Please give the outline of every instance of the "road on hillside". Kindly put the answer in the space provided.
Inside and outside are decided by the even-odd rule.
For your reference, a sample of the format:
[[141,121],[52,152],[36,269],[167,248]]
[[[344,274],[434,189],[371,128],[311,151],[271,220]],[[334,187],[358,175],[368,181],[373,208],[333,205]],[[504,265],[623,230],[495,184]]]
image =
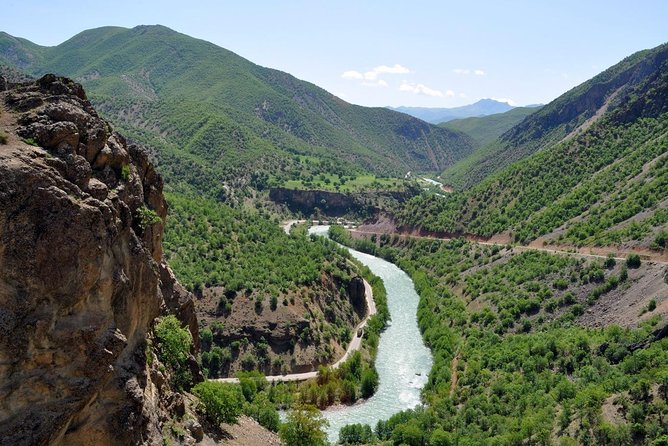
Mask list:
[[[556,254],[561,254],[576,257],[602,259],[606,259],[608,255],[598,254],[590,254],[574,251],[577,248],[569,247],[564,247],[564,249],[558,249],[554,247],[547,247],[524,245],[511,245],[513,249],[521,252],[526,251],[539,251]],[[368,235],[397,235],[401,237],[406,237],[435,240],[453,240],[453,237],[440,237],[432,235],[427,235],[409,234],[398,232],[390,232],[374,231],[355,229],[349,229],[349,232],[359,234]],[[614,259],[622,261],[626,260],[626,255],[631,254],[639,254],[643,260],[652,263],[668,265],[668,261],[661,259],[666,256],[657,254],[654,255],[643,252],[639,253],[634,251],[621,251],[617,250]],[[482,241],[472,237],[463,236],[463,238],[470,242],[482,245],[495,246],[504,246],[504,243],[489,241]]]
[[[352,353],[360,349],[363,335],[359,337],[358,332],[364,330],[370,317],[376,314],[376,307],[371,286],[365,279],[364,282],[366,303],[368,311],[364,319],[357,325],[353,334],[353,338],[349,344],[345,353],[340,359],[329,367],[336,369],[347,360]],[[317,371],[311,371],[302,373],[266,376],[267,381],[272,382],[278,382],[301,381],[317,377]],[[224,378],[210,379],[209,381],[225,382],[230,383],[239,383],[239,379],[234,377],[229,378]],[[289,228],[286,230],[289,232]]]

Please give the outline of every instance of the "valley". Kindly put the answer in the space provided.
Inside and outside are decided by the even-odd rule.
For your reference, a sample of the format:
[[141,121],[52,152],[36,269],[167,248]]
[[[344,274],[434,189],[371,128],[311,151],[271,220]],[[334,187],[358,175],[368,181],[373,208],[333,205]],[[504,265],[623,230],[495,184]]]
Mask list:
[[[0,31],[0,332],[0,437],[16,445],[249,445],[320,446],[333,443],[396,446],[489,445],[668,445],[668,43],[638,51],[541,106],[515,107],[512,101],[485,99],[459,107],[363,107],[286,72],[261,66],[224,48],[159,25],[89,29],[50,47]],[[420,72],[398,64],[342,72],[339,82],[359,82],[358,88],[405,91],[446,100],[467,96],[411,82]],[[485,83],[490,70],[451,67],[449,75]]]

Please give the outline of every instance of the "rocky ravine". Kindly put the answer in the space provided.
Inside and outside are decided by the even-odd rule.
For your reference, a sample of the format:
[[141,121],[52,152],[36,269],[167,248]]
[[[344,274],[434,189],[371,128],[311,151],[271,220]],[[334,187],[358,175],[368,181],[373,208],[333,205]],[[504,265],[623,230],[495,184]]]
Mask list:
[[157,366],[147,367],[145,347],[154,319],[162,314],[174,313],[189,326],[195,340],[199,337],[191,297],[177,282],[161,256],[162,222],[149,216],[164,218],[167,211],[162,191],[162,180],[139,147],[127,144],[92,108],[81,86],[65,78],[48,75],[33,83],[13,85],[0,78],[0,127],[7,135],[6,144],[0,146],[0,443],[16,445],[40,444],[91,445],[162,444],[161,427],[168,414],[168,406],[181,396],[172,393]]

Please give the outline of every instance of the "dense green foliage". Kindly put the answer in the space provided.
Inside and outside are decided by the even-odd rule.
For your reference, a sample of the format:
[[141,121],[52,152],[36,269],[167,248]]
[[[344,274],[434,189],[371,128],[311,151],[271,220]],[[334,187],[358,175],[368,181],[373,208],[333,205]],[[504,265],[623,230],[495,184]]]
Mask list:
[[208,417],[216,424],[223,423],[234,423],[242,412],[243,395],[239,386],[233,384],[210,381],[205,381],[194,386],[192,391],[203,403]]
[[[483,147],[495,140],[508,130],[539,109],[538,107],[517,107],[508,111],[480,117],[471,117],[462,119],[458,119],[439,124],[440,127],[447,128],[454,131],[460,131],[466,133],[476,142],[478,147]],[[452,169],[447,169],[445,173],[445,180],[449,181],[448,175],[457,168],[461,169],[461,163],[457,163]]]
[[[352,263],[348,252],[329,240],[319,237],[308,237],[305,226],[294,228],[289,235],[285,233],[278,220],[264,212],[253,209],[236,209],[212,200],[176,194],[167,194],[170,206],[164,242],[166,257],[181,283],[203,298],[214,312],[207,312],[208,325],[201,330],[201,362],[205,375],[211,378],[228,376],[233,363],[245,370],[261,370],[268,374],[287,373],[289,369],[284,358],[274,354],[267,340],[262,339],[251,345],[246,341],[241,347],[238,340],[231,344],[219,320],[230,315],[233,302],[240,297],[253,299],[256,313],[271,312],[297,304],[312,303],[317,313],[308,316],[309,325],[300,327],[293,342],[302,346],[315,345],[321,362],[327,362],[335,352],[329,342],[332,338],[340,345],[348,345],[354,330],[344,313],[331,311],[324,315],[318,308],[319,302],[327,301],[329,305],[350,306],[346,296],[346,286],[361,267]],[[202,291],[216,286],[215,292]]]
[[350,424],[340,428],[339,439],[339,444],[349,445],[364,444],[371,443],[375,440],[375,436],[369,425],[357,424]]
[[207,381],[200,383],[193,387],[193,393],[198,396],[204,405],[208,417],[215,423],[234,423],[242,413],[254,419],[262,426],[274,432],[278,431],[280,419],[276,406],[270,399],[276,394],[262,374],[255,372],[241,372],[236,376],[240,379],[240,384],[223,383],[214,381]]
[[261,181],[255,186],[266,187],[262,180],[270,177],[279,184],[288,179],[295,179],[302,167],[298,155],[310,155],[328,161],[316,174],[329,173],[328,165],[349,174],[363,170],[403,176],[408,170],[441,170],[469,153],[473,148],[468,137],[384,108],[366,108],[350,104],[315,86],[282,72],[258,66],[231,52],[207,42],[192,38],[161,26],[139,26],[132,29],[107,27],[84,31],[58,46],[46,48],[4,34],[0,35],[0,62],[17,66],[35,75],[52,72],[80,79],[95,106],[128,136],[157,149],[162,173],[172,185],[182,181],[214,196],[222,192],[221,179],[235,184]]
[[[583,263],[572,258],[534,252],[515,254],[500,247],[480,246],[459,240],[446,242],[386,237],[378,245],[345,239],[359,249],[366,249],[393,261],[410,274],[420,296],[418,322],[424,337],[434,356],[434,365],[423,394],[427,407],[399,413],[376,426],[375,433],[380,440],[389,440],[396,445],[453,444],[480,445],[555,444],[650,444],[668,431],[666,412],[668,392],[651,393],[650,388],[668,389],[668,339],[663,339],[639,349],[633,346],[648,338],[652,324],[633,330],[611,326],[604,329],[586,329],[573,324],[585,302],[579,304],[570,289],[585,286],[592,291],[606,284],[618,284],[624,267],[610,262]],[[603,412],[604,405],[617,413],[620,421],[612,422]]]
[[[598,245],[617,244],[630,240],[639,240],[645,247],[654,244],[654,233],[664,228],[668,220],[664,202],[668,197],[668,164],[666,154],[666,138],[668,134],[668,106],[663,101],[668,93],[668,61],[664,60],[668,49],[656,49],[658,62],[654,72],[627,89],[625,99],[586,130],[565,141],[550,147],[489,177],[470,190],[442,197],[423,195],[414,199],[397,212],[402,222],[432,230],[454,233],[471,233],[484,236],[510,231],[516,241],[526,242],[551,233],[564,225],[564,229],[550,239],[556,243],[575,245]],[[547,106],[523,121],[522,126],[551,106]]]
[[303,230],[286,235],[278,221],[266,213],[232,208],[216,201],[173,194],[167,194],[170,210],[166,227],[164,245],[168,261],[179,279],[186,287],[195,290],[222,284],[227,291],[244,291],[266,295],[267,301],[272,296],[279,296],[301,285],[309,284],[319,279],[323,271],[343,279],[349,279],[350,272],[341,266],[340,260],[349,257],[345,251],[323,238],[315,238],[308,243]]
[[192,336],[189,330],[183,326],[174,315],[169,315],[159,321],[154,328],[158,358],[172,372],[172,380],[175,386],[181,389],[188,388],[192,382],[192,376],[187,362],[192,344]]
[[251,417],[264,427],[274,432],[278,431],[280,423],[280,418],[275,404],[272,400],[275,394],[270,387],[268,382],[260,372],[238,372],[237,376],[240,382],[239,386],[244,399],[242,408],[242,412],[246,415]]
[[292,409],[288,412],[286,420],[281,426],[279,430],[279,435],[281,439],[286,446],[324,446],[328,444],[326,436],[323,430],[327,425],[327,421],[322,416],[315,406],[305,406],[298,406]]

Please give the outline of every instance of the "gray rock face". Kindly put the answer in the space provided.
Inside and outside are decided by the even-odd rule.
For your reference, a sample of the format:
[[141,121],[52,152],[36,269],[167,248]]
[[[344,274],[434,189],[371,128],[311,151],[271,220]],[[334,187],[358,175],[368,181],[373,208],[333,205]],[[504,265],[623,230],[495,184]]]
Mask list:
[[129,146],[92,108],[79,84],[49,74],[34,83],[13,85],[0,94],[1,115],[16,131],[6,146],[0,146],[0,440],[1,444],[26,445],[46,444],[93,445],[161,444],[158,418],[152,409],[159,406],[144,352],[146,337],[157,315],[172,310],[189,326],[198,340],[191,297],[176,281],[161,257],[162,222],[143,227],[138,220],[138,208],[147,207],[164,219],[167,210],[162,191],[162,180],[139,147]]

